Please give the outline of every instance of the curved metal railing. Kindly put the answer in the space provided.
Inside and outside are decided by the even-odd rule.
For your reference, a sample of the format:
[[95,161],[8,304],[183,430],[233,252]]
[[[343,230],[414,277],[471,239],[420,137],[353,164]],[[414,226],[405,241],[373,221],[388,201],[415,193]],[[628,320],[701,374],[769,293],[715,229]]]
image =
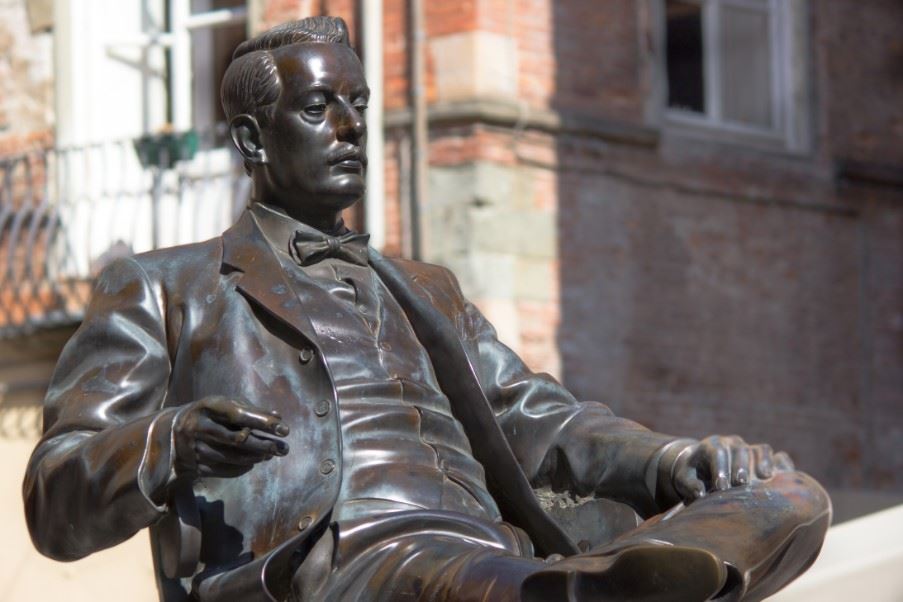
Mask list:
[[91,283],[99,270],[118,256],[210,238],[226,228],[246,203],[250,185],[221,125],[208,131],[167,134],[68,147],[34,150],[12,157],[0,158],[0,339],[26,335],[38,329],[76,323],[80,318],[90,294]]

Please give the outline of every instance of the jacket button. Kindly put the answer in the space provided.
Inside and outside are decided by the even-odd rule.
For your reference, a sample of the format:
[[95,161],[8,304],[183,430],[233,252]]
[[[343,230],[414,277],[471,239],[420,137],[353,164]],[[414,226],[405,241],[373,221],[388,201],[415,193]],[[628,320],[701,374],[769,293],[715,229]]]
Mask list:
[[317,417],[322,417],[326,416],[329,412],[330,408],[330,404],[329,400],[324,399],[317,402],[314,408],[314,411]]
[[327,475],[331,473],[335,468],[335,462],[331,459],[326,459],[321,462],[319,466],[319,470],[323,475]]
[[299,359],[302,364],[307,364],[313,359],[314,355],[314,350],[310,348],[303,348],[299,353]]
[[309,516],[305,516],[299,521],[298,526],[299,531],[303,531],[307,529],[311,525],[313,521],[313,517]]

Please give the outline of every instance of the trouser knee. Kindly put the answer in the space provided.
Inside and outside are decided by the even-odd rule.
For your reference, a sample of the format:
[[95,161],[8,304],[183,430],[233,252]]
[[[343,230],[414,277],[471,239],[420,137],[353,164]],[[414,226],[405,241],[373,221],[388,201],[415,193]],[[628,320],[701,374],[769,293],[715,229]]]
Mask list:
[[799,472],[788,472],[779,474],[761,485],[767,490],[766,495],[780,499],[773,509],[774,517],[798,524],[807,524],[815,522],[825,522],[825,530],[830,522],[832,511],[832,507],[829,496],[822,486],[814,479],[805,473]]

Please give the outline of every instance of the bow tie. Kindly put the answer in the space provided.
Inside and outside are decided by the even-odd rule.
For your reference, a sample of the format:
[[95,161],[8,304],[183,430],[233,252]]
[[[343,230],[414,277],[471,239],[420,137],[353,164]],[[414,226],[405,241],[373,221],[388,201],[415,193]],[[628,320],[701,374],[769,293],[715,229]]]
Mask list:
[[350,231],[337,236],[333,236],[317,232],[308,232],[298,230],[295,234],[290,246],[291,255],[300,266],[308,266],[316,263],[328,257],[338,258],[359,265],[368,265],[367,245],[369,238],[369,234],[361,234]]

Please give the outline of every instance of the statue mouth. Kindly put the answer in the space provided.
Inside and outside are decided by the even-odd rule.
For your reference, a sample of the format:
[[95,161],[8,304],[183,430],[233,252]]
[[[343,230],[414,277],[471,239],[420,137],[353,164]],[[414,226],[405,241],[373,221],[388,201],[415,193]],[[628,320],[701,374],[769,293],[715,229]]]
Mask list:
[[360,172],[366,166],[367,162],[366,158],[363,154],[360,149],[353,147],[347,148],[347,147],[330,155],[329,160],[330,165],[351,171]]
[[351,171],[355,173],[359,173],[363,168],[363,163],[358,160],[346,160],[335,164],[335,168],[336,167],[343,170]]

